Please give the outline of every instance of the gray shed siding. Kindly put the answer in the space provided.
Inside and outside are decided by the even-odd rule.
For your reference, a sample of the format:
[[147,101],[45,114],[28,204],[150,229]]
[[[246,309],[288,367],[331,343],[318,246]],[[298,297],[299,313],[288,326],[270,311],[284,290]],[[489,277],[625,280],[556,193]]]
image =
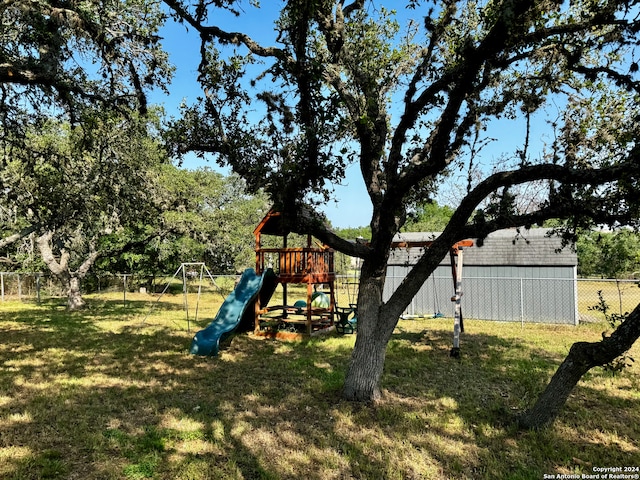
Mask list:
[[[527,241],[513,241],[514,235],[513,231],[499,232],[486,239],[484,247],[465,248],[463,256],[462,311],[465,318],[493,320],[563,324],[578,324],[577,308],[576,255],[567,248],[558,254],[559,239],[544,237],[544,230],[527,234]],[[453,306],[451,299],[454,291],[450,264],[448,255],[433,274],[423,285],[406,310],[406,315],[431,316],[439,312],[447,316],[453,316]],[[398,249],[393,254],[388,265],[384,296],[386,300],[396,290],[419,255],[418,249]]]

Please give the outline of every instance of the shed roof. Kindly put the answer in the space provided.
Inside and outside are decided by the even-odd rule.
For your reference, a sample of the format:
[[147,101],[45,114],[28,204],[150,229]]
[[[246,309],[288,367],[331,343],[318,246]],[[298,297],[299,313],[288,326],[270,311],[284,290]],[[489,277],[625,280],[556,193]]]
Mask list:
[[[577,266],[577,253],[569,246],[562,248],[562,240],[558,236],[550,235],[551,230],[542,228],[534,229],[520,229],[520,233],[514,229],[503,230],[491,233],[484,241],[482,247],[477,247],[477,241],[474,247],[464,249],[464,265],[503,265],[522,266]],[[388,264],[393,265],[413,265],[424,252],[423,248],[399,248],[392,250]],[[412,241],[433,240],[439,236],[440,232],[408,232],[395,235],[394,241]],[[449,255],[443,259],[443,264],[450,264]]]

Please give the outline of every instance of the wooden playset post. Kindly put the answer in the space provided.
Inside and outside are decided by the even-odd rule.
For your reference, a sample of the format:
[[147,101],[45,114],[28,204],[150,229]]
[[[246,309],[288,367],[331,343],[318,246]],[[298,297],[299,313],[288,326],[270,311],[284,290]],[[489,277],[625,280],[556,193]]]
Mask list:
[[309,281],[307,284],[307,301],[306,324],[306,334],[310,335],[312,331],[312,313],[313,305],[312,307],[313,295],[313,289],[312,285]]
[[[257,274],[263,274],[266,269],[264,262],[265,260],[264,255],[261,250],[261,232],[258,227],[254,232],[255,242],[256,264],[255,270]],[[260,296],[259,294],[254,304],[254,331],[259,331],[260,327],[260,317],[262,308],[260,300]]]
[[[286,262],[289,260],[285,252],[288,246],[288,236],[286,233],[283,237],[283,252],[278,254],[279,260],[280,272],[286,271]],[[282,285],[283,297],[283,305],[286,306],[288,305],[288,290],[287,283],[283,281]],[[286,307],[283,311],[283,318],[287,318],[288,314]]]

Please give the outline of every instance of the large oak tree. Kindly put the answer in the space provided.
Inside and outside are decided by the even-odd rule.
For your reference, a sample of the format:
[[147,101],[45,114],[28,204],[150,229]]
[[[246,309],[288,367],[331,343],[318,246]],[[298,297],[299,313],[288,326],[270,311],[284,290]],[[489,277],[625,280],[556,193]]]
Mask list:
[[[363,259],[358,302],[359,331],[345,383],[345,398],[368,401],[379,398],[386,346],[403,310],[454,243],[465,238],[483,238],[493,230],[539,223],[552,218],[566,220],[568,238],[575,227],[596,223],[637,225],[638,217],[638,177],[640,170],[637,121],[639,19],[635,1],[568,2],[545,0],[501,0],[478,2],[448,0],[393,2],[394,9],[407,7],[411,20],[404,29],[384,7],[391,2],[356,0],[292,0],[284,3],[270,40],[265,41],[265,25],[253,31],[217,23],[217,10],[224,2],[164,0],[176,17],[199,34],[202,42],[199,77],[206,93],[198,104],[184,111],[184,118],[174,126],[175,151],[215,152],[256,188],[264,187],[289,219],[291,231],[309,231],[338,250]],[[404,224],[409,207],[434,196],[445,177],[458,171],[469,171],[465,194],[447,225],[392,296],[383,302],[386,265],[393,237]],[[358,164],[372,208],[370,244],[349,243],[326,228],[321,216],[304,214],[303,204],[316,205],[331,196],[331,186],[343,179],[346,165]],[[546,190],[537,203],[519,211],[516,187],[534,183]],[[484,147],[498,134],[503,145],[517,145],[496,160]],[[532,135],[532,123],[547,121],[546,145]],[[491,128],[499,119],[501,128]]]
[[[117,180],[129,175],[128,167],[135,165],[139,155],[135,151],[124,161],[125,149],[140,145],[138,134],[129,143],[113,141],[119,120],[123,127],[119,133],[130,133],[144,123],[131,113],[147,114],[147,95],[152,88],[165,88],[171,72],[166,53],[162,50],[158,30],[165,18],[159,3],[142,0],[101,0],[88,2],[75,0],[0,0],[0,174],[1,207],[14,211],[14,218],[0,224],[0,246],[4,247],[28,235],[36,235],[42,256],[55,274],[68,286],[70,307],[81,304],[78,280],[95,260],[99,248],[95,243],[94,223],[88,222],[87,213],[93,210],[94,218],[106,215],[99,229],[111,229],[109,215],[119,216],[115,223],[124,222],[123,202],[126,185]],[[72,258],[68,242],[86,243],[87,261],[79,263]],[[133,180],[130,187],[140,189],[140,185]],[[134,180],[140,176],[135,172],[128,178]],[[134,201],[135,195],[125,199]]]

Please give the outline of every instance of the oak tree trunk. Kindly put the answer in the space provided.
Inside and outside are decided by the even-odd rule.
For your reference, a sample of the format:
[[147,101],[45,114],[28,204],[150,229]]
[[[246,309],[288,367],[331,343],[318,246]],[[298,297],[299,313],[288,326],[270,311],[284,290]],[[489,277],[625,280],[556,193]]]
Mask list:
[[386,349],[388,341],[376,327],[378,320],[374,315],[362,315],[358,313],[358,331],[356,341],[344,387],[344,397],[349,400],[366,402],[378,400],[381,396],[380,383],[384,366]]
[[66,249],[62,249],[57,256],[54,252],[52,245],[52,241],[54,234],[52,231],[48,231],[38,237],[36,241],[43,260],[51,272],[60,282],[63,286],[67,295],[67,305],[69,310],[78,310],[86,305],[81,293],[81,281],[85,276],[100,254],[92,248],[78,269],[72,271],[69,266],[70,254]]
[[551,380],[532,408],[523,414],[518,420],[519,426],[530,429],[540,428],[552,423],[556,418],[571,392],[582,376],[592,368],[610,363],[630,349],[633,344],[640,336],[640,305],[638,305],[609,337],[604,337],[602,341],[590,343],[586,342],[577,342],[572,345],[567,356],[553,376]]
[[358,331],[356,341],[344,386],[344,396],[347,400],[368,402],[378,400],[381,395],[380,383],[383,371],[387,346],[399,317],[388,314],[383,307],[382,296],[385,278],[384,274],[377,275],[368,273],[368,269],[363,264],[358,297]]
[[67,305],[69,310],[78,310],[84,308],[86,304],[82,296],[81,289],[81,279],[74,275],[70,275],[68,279],[68,285],[66,286],[67,294]]

